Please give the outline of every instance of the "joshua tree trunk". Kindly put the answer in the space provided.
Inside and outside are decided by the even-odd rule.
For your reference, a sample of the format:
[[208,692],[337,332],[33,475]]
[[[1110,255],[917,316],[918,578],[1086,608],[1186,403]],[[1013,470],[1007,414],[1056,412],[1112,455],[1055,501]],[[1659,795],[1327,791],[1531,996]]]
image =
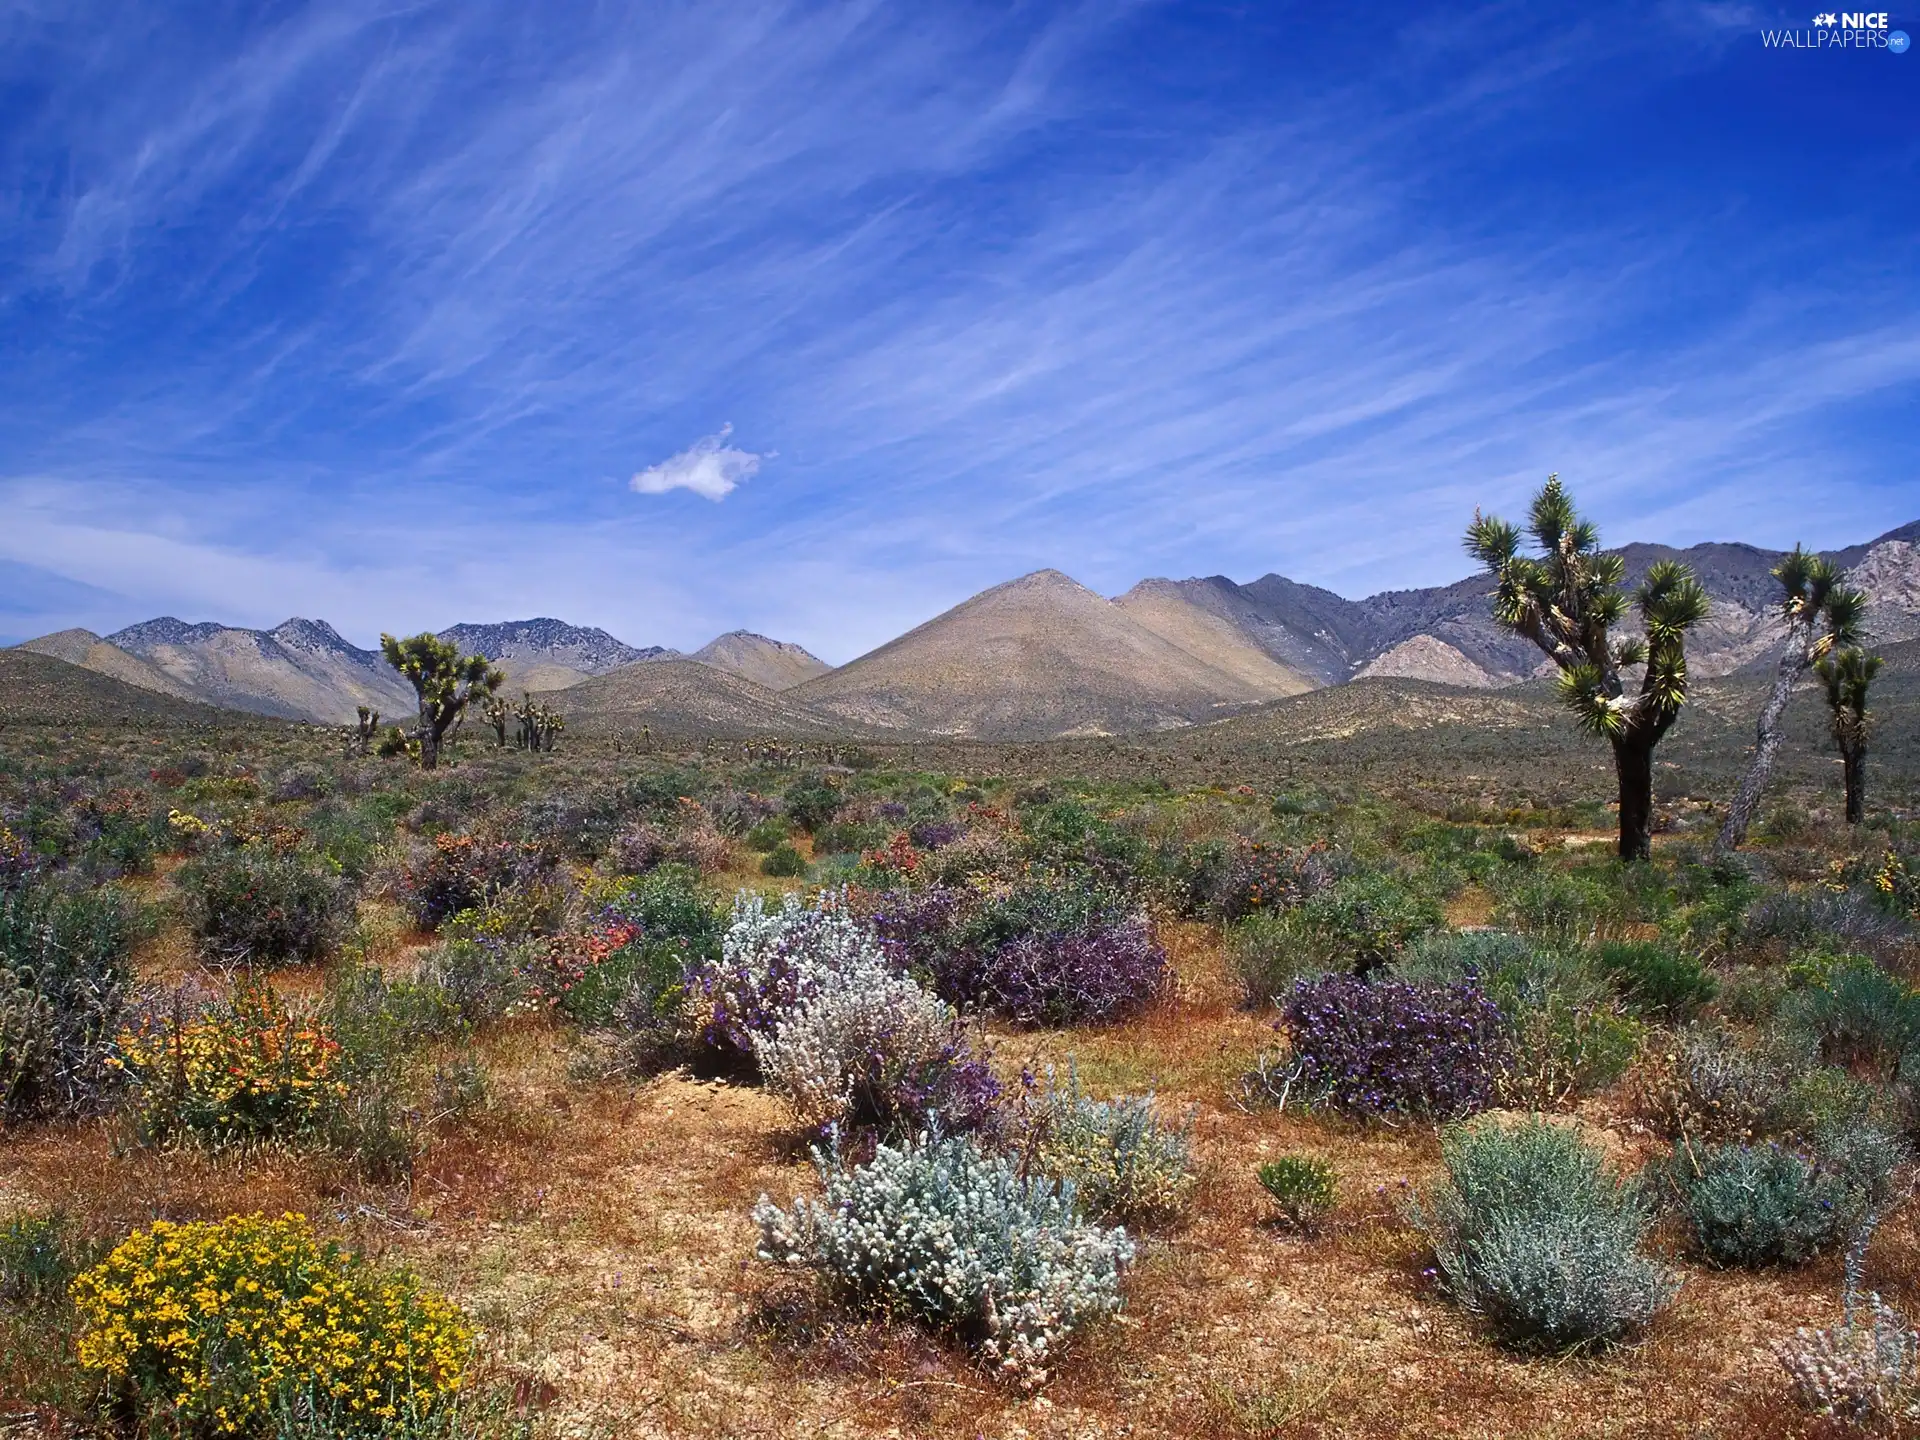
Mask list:
[[1783,738],[1782,719],[1795,684],[1805,675],[1811,664],[1804,638],[1796,632],[1790,639],[1777,667],[1775,681],[1757,722],[1756,746],[1715,842],[1715,852],[1729,852],[1738,848],[1744,841],[1756,813]]
[[1865,764],[1866,750],[1864,740],[1842,746],[1844,784],[1845,788],[1845,821],[1856,826],[1864,821]]
[[419,746],[419,762],[422,769],[431,770],[436,769],[441,741],[441,733],[436,727],[434,720],[423,705],[416,735]]
[[1645,728],[1633,728],[1612,738],[1618,782],[1619,818],[1618,854],[1622,861],[1643,861],[1650,858],[1652,818],[1652,755],[1660,734]]

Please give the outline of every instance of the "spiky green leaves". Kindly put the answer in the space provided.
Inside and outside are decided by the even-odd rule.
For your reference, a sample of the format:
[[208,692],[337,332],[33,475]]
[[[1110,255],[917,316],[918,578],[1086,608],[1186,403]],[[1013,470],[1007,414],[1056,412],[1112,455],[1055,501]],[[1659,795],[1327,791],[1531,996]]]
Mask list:
[[1825,688],[1828,702],[1838,724],[1844,714],[1858,721],[1865,721],[1870,687],[1883,665],[1882,657],[1868,654],[1857,648],[1847,648],[1824,657],[1816,664],[1816,671]]

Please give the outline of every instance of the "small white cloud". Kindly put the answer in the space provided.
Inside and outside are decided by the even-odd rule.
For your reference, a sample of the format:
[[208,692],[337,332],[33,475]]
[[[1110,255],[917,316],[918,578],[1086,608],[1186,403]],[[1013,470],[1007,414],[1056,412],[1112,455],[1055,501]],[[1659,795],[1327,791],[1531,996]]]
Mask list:
[[729,422],[716,434],[700,439],[683,451],[634,475],[630,481],[631,490],[641,494],[662,494],[677,488],[685,488],[718,503],[742,482],[755,474],[765,456],[730,446],[726,443],[733,430]]

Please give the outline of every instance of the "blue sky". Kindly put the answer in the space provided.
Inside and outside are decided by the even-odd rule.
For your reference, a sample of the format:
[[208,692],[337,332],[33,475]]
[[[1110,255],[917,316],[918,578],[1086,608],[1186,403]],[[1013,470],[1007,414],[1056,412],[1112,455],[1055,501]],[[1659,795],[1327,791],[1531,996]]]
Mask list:
[[379,633],[547,613],[681,648],[745,625],[843,661],[993,582],[1051,565],[1110,595],[1149,575],[1282,573],[1352,595],[1458,578],[1460,530],[1476,505],[1509,510],[1555,469],[1616,540],[1853,543],[1920,515],[1920,53],[1765,51],[1759,32],[1812,14],[1775,5],[848,4],[89,5],[80,0],[0,1],[0,639],[78,624],[105,631],[159,613],[255,625],[317,615],[363,644]]

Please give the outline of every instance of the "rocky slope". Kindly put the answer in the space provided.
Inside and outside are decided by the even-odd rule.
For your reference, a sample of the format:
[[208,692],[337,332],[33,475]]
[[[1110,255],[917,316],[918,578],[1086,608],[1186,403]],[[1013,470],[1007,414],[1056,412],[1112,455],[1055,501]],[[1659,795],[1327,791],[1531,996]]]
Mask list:
[[295,618],[267,631],[227,627],[209,622],[192,625],[169,616],[119,630],[106,638],[109,644],[146,661],[203,702],[234,709],[325,723],[352,723],[357,705],[366,704],[391,717],[411,713],[416,702],[411,688],[375,653],[352,645],[324,622]]
[[[1308,688],[1297,674],[1259,656],[1223,655],[1208,645],[1197,655],[1136,618],[1137,609],[1104,599],[1057,571],[1043,570],[991,588],[880,648],[787,694],[814,711],[845,721],[938,735],[1033,740],[1069,734],[1112,734],[1181,725]],[[1163,629],[1178,629],[1163,611],[1158,620]]]
[[439,632],[439,638],[457,644],[464,653],[485,655],[507,674],[508,690],[560,690],[633,663],[675,657],[678,653],[661,647],[638,648],[624,643],[601,628],[574,626],[550,617],[485,624],[462,623]]
[[723,634],[693,653],[689,658],[749,680],[775,691],[787,690],[825,674],[832,668],[799,645],[775,640],[753,632],[737,630]]

